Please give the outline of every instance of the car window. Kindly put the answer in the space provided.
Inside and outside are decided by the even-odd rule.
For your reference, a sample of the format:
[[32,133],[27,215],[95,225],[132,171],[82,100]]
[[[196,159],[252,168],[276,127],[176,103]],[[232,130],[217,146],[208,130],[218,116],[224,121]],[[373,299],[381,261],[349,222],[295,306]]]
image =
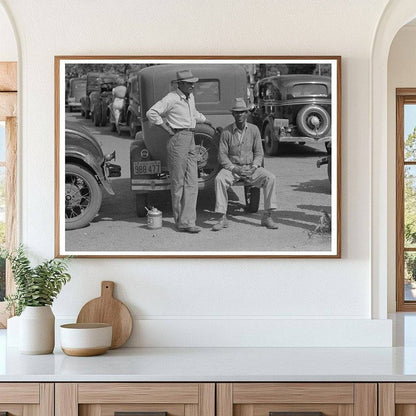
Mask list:
[[[220,101],[220,91],[219,80],[199,80],[196,84],[193,93],[195,98],[195,102],[200,104],[203,103],[215,103]],[[177,89],[177,82],[172,80],[171,85],[171,91],[172,91]]]
[[293,86],[292,93],[291,95],[294,97],[309,96],[328,96],[328,90],[326,85],[322,84],[301,83],[303,84],[298,84]]

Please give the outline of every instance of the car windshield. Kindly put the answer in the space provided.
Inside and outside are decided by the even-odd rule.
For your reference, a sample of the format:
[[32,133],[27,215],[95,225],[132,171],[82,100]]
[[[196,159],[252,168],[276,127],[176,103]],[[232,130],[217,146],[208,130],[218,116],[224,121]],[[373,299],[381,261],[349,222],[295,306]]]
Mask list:
[[[193,93],[196,103],[215,103],[220,101],[220,95],[219,80],[199,80],[195,85]],[[171,91],[177,90],[177,80],[171,82]]]
[[328,96],[328,91],[327,86],[323,84],[301,83],[302,84],[297,84],[293,86],[292,93],[291,95],[294,97],[317,96],[324,96],[324,97]]
[[81,82],[77,83],[74,83],[72,87],[73,87],[73,90],[85,90],[86,84],[86,82]]

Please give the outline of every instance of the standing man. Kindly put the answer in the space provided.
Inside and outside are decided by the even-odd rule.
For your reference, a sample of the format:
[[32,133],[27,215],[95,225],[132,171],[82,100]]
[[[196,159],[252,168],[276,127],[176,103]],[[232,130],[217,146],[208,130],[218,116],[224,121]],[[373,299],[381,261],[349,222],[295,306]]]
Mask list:
[[272,211],[277,210],[277,188],[275,176],[261,166],[264,154],[259,129],[254,125],[246,122],[249,109],[243,98],[236,98],[234,106],[231,110],[235,123],[228,126],[221,133],[219,149],[219,162],[222,167],[215,180],[215,189],[216,199],[215,212],[222,214],[219,220],[212,228],[213,231],[218,231],[223,228],[227,228],[229,224],[226,215],[228,203],[228,198],[227,189],[237,181],[242,179],[246,184],[263,189],[264,195],[264,213],[261,220],[261,225],[269,229],[277,229],[278,225],[273,220],[271,216]]
[[194,138],[195,127],[197,122],[206,122],[205,116],[196,110],[194,97],[192,93],[195,84],[198,80],[188,69],[177,72],[178,88],[168,94],[149,109],[146,114],[151,123],[165,130],[170,136],[167,146],[167,160],[171,181],[171,193],[173,214],[176,226],[179,232],[198,233],[202,230],[195,225],[196,217],[196,207],[198,190],[197,159]]

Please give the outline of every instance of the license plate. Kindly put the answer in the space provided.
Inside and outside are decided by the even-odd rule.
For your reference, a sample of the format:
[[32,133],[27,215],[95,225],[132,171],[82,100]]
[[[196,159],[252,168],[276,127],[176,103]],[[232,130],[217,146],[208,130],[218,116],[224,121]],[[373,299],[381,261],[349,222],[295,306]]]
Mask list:
[[161,162],[159,161],[143,161],[139,162],[134,162],[133,167],[134,173],[135,175],[150,174],[157,174],[161,173]]

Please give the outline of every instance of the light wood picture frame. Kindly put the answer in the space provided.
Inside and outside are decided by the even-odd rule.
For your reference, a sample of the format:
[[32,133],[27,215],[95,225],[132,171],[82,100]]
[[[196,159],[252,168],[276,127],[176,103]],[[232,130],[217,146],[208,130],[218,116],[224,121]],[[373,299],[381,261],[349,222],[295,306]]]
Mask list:
[[[341,251],[341,57],[336,56],[89,56],[55,56],[55,256],[71,255],[81,257],[194,258],[340,258]],[[198,197],[196,211],[196,226],[202,230],[198,233],[180,232],[173,219],[166,145],[170,140],[167,132],[150,122],[146,114],[151,107],[169,93],[177,92],[179,71],[188,71],[199,80],[194,84],[192,93],[197,111],[203,114],[208,122],[193,126],[198,178]],[[257,182],[254,187],[242,179],[228,188],[228,227],[213,233],[212,228],[222,215],[215,212],[216,195],[215,180],[222,167],[218,155],[223,130],[232,128],[234,120],[231,110],[237,98],[243,98],[247,108],[247,122],[257,127],[260,135],[253,133],[253,141],[260,140],[265,155],[261,167],[274,176],[277,189],[277,207],[270,214],[278,229],[267,229],[263,224],[265,182]],[[242,134],[241,143],[243,153],[239,154],[251,168],[253,149],[246,146]],[[119,91],[123,91],[119,111],[115,102]]]

